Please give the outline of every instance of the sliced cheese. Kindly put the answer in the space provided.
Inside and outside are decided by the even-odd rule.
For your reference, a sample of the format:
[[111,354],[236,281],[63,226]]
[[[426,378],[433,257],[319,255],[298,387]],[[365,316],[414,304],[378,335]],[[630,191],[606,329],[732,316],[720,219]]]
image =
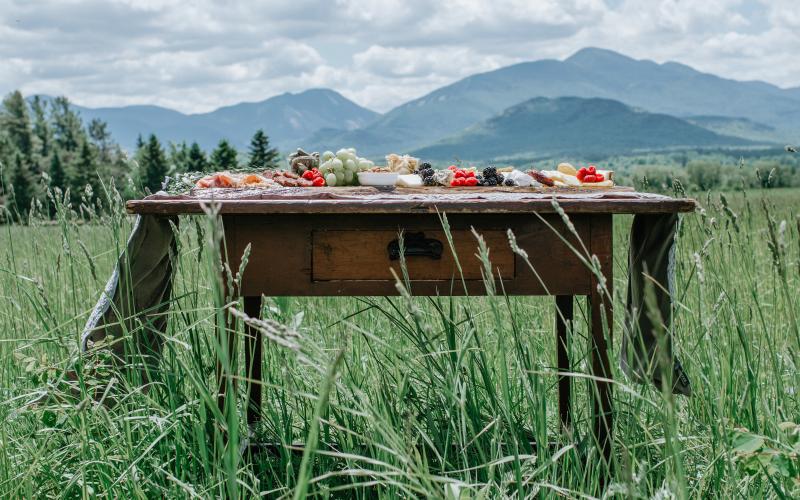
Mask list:
[[558,181],[568,186],[580,186],[581,182],[575,176],[569,175],[559,171],[551,171],[541,171],[541,173],[554,180],[554,181]]
[[614,182],[610,180],[606,179],[606,180],[598,182],[590,183],[582,183],[581,186],[584,187],[612,187],[614,186]]

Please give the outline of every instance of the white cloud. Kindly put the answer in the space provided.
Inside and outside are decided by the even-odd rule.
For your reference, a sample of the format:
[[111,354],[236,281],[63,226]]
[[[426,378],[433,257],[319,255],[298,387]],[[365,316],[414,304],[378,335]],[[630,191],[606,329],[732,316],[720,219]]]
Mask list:
[[740,79],[762,79],[785,86],[800,85],[800,67],[793,61],[800,50],[800,13],[795,0],[653,0],[624,0],[610,4],[602,0],[286,0],[250,1],[177,0],[0,0],[0,93],[19,88],[28,93],[64,94],[83,105],[159,104],[186,111],[202,111],[244,100],[260,100],[275,94],[313,87],[331,87],[364,105],[381,111],[475,72],[485,71],[518,61],[549,57],[564,58],[585,45],[605,47],[639,58],[681,61],[698,69]]

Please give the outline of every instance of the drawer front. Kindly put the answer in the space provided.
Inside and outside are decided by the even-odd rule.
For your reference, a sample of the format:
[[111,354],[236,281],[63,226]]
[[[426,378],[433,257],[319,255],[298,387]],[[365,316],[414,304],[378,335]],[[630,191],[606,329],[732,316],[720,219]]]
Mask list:
[[[390,259],[388,245],[398,237],[398,228],[403,228],[406,241],[411,233],[424,233],[425,238],[439,240],[443,246],[440,260],[424,256],[405,256],[414,295],[483,294],[487,291],[482,279],[477,241],[471,231],[472,226],[486,240],[495,279],[501,276],[502,282],[496,282],[496,289],[510,295],[533,294],[568,295],[586,295],[592,291],[592,273],[570,247],[582,248],[557,216],[513,215],[448,215],[455,248],[463,272],[464,286],[437,216],[407,215],[401,216],[355,215],[346,217],[298,215],[260,216],[224,216],[226,249],[230,266],[236,273],[246,248],[250,245],[249,261],[242,277],[240,293],[246,295],[380,296],[397,294],[391,268],[402,278],[399,261]],[[571,218],[575,229],[584,243],[603,260],[603,255],[610,256],[611,241],[610,218],[599,224],[593,222],[597,217],[577,215]],[[527,261],[512,252],[506,234],[508,228],[514,232],[518,245],[530,257]]]
[[[399,244],[399,232],[391,230],[315,230],[312,234],[312,280],[317,281],[346,280],[394,280],[392,270],[402,278],[400,262],[397,255]],[[461,273],[443,230],[422,230],[415,228],[403,232],[406,267],[411,281],[437,281],[458,279],[463,275],[464,280],[480,280],[482,265],[478,257],[479,249],[475,235],[469,230],[451,230],[455,252],[461,267]],[[490,250],[490,260],[493,268],[504,280],[515,277],[515,259],[504,230],[486,230],[480,232]]]

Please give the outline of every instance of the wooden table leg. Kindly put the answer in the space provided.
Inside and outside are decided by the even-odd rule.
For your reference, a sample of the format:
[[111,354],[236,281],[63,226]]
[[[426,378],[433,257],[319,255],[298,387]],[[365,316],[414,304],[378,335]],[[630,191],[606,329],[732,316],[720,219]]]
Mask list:
[[[556,296],[556,329],[557,359],[558,373],[570,372],[571,371],[568,348],[568,329],[572,327],[573,317],[573,296],[569,295]],[[559,375],[558,380],[558,401],[560,419],[563,431],[571,428],[571,377],[567,375]]]
[[610,472],[612,455],[613,435],[612,379],[613,377],[608,352],[608,346],[613,340],[612,326],[613,322],[612,301],[613,293],[612,266],[613,262],[612,249],[613,242],[611,215],[593,216],[594,221],[591,227],[591,252],[597,256],[605,282],[605,290],[600,289],[599,280],[593,276],[591,293],[588,298],[591,312],[591,359],[593,376],[607,380],[596,380],[594,384],[593,406],[594,422],[594,434],[606,465]]
[[[261,330],[246,325],[245,350],[245,362],[247,377],[247,392],[248,396],[247,409],[247,422],[250,426],[260,420],[261,416],[262,390],[262,358],[263,342]],[[260,318],[262,302],[260,296],[249,296],[244,298],[244,311],[250,318]]]

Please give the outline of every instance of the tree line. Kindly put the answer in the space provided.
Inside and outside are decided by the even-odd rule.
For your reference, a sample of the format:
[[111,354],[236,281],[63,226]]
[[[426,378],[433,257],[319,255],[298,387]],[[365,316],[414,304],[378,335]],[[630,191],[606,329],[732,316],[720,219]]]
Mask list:
[[86,123],[65,96],[48,99],[36,96],[28,100],[17,90],[4,97],[0,109],[0,205],[16,217],[24,218],[32,207],[45,211],[44,207],[50,206],[48,195],[63,198],[75,207],[82,203],[91,205],[104,198],[104,191],[111,183],[127,200],[160,189],[165,178],[176,173],[227,170],[246,166],[253,168],[275,168],[281,160],[278,151],[270,146],[268,136],[261,130],[256,131],[251,141],[248,153],[245,158],[224,138],[209,155],[195,142],[189,144],[185,142],[164,144],[153,134],[138,138],[135,151],[130,154],[114,141],[106,123],[96,118]]

